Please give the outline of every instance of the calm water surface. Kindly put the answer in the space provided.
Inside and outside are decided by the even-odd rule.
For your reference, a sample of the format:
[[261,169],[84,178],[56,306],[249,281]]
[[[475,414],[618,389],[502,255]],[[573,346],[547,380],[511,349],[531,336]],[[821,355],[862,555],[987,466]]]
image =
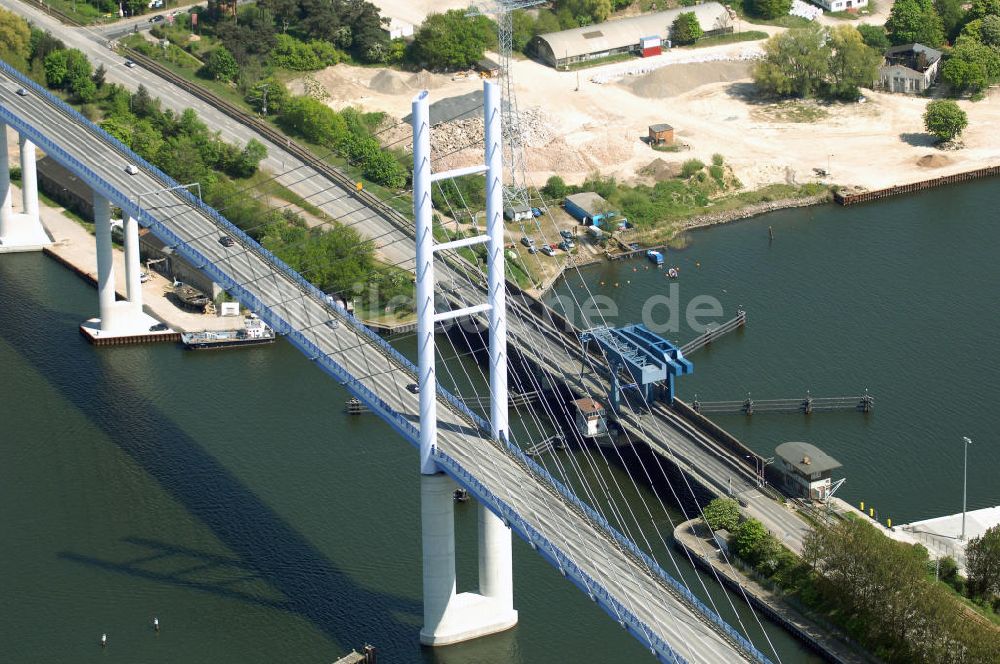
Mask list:
[[[378,645],[386,662],[577,662],[650,661],[643,649],[520,541],[515,538],[515,591],[522,622],[509,633],[450,648],[426,650],[415,644],[421,620],[416,453],[373,417],[349,418],[341,413],[346,392],[285,343],[252,351],[190,354],[169,346],[93,349],[77,334],[77,324],[96,311],[96,292],[40,254],[0,258],[0,422],[0,529],[5,539],[0,565],[0,662],[327,662],[368,640]],[[898,522],[960,509],[961,435],[972,436],[969,507],[1000,504],[995,472],[1000,456],[990,437],[997,428],[996,287],[999,275],[996,186],[980,183],[864,208],[798,210],[694,234],[692,247],[669,258],[682,267],[681,295],[715,294],[730,312],[742,303],[751,314],[748,330],[695,356],[696,373],[681,383],[681,395],[709,399],[758,398],[856,393],[867,387],[878,397],[875,414],[721,418],[722,423],[763,454],[783,440],[804,439],[819,444],[844,463],[844,496],[871,503]],[[582,275],[595,288],[621,300],[624,323],[640,315],[641,299],[664,290],[668,280],[637,263],[595,266]],[[475,509],[470,503],[457,508],[460,591],[475,584]],[[784,663],[818,662],[773,626],[766,627]],[[147,626],[155,614],[164,627],[158,636]],[[112,644],[104,652],[95,644],[104,631]],[[672,510],[657,517],[660,525],[680,515]],[[682,574],[697,587],[694,573],[682,566]]]

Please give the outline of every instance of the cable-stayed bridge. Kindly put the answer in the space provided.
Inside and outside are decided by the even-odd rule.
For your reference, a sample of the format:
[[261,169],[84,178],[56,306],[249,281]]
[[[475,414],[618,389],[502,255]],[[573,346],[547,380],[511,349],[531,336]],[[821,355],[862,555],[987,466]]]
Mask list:
[[[40,88],[4,65],[0,85],[0,120],[20,134],[23,144],[35,144],[93,188],[99,251],[112,204],[152,233],[259,315],[316,364],[339,381],[413,445],[421,444],[421,401],[435,403],[437,432],[427,460],[472,494],[500,524],[515,531],[664,662],[768,661],[764,654],[692,594],[688,588],[663,571],[659,564],[605,518],[523,453],[505,434],[438,385],[415,394],[403,386],[425,379],[410,362],[300,276],[183,188]],[[481,533],[481,594],[454,595],[453,549],[450,594],[427,600],[427,584],[447,590],[449,579],[427,577],[428,554],[442,563],[433,570],[447,578],[448,550],[435,545],[449,542],[451,525],[442,525],[429,542],[425,532],[425,603],[441,610],[438,641],[432,631],[422,635],[430,643],[446,643],[449,632],[460,633],[465,627],[446,624],[450,605],[497,616],[490,605],[506,601],[501,559],[484,558]],[[551,322],[533,324],[520,315],[511,315],[511,338],[539,341],[539,352],[549,353],[567,344],[566,333]],[[113,280],[106,269],[99,276],[101,323],[128,326],[130,314],[114,299]],[[510,626],[517,618],[509,606],[500,608],[501,619],[483,618],[481,634]],[[428,505],[444,511],[438,487],[427,487]],[[600,390],[596,375],[580,377],[580,390]],[[221,233],[238,239],[236,248],[226,248],[218,242]],[[636,435],[648,435],[647,427],[637,420],[632,424]],[[567,361],[581,363],[589,352],[581,349]],[[431,510],[423,509],[424,519],[442,523]],[[498,582],[484,591],[483,576]],[[127,164],[138,165],[137,173],[126,172]],[[518,311],[524,304],[514,303],[510,310]]]

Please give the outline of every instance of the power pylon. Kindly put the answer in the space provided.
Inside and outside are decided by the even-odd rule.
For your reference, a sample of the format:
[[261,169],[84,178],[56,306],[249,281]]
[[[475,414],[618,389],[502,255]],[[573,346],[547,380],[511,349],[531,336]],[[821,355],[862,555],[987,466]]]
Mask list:
[[541,4],[545,0],[487,0],[470,8],[470,15],[480,14],[493,16],[498,26],[498,41],[502,98],[501,105],[503,146],[504,150],[503,158],[508,170],[508,179],[504,185],[504,198],[505,208],[517,205],[528,205],[529,196],[526,180],[526,168],[523,136],[510,67],[512,56],[512,14],[514,10],[522,9]]

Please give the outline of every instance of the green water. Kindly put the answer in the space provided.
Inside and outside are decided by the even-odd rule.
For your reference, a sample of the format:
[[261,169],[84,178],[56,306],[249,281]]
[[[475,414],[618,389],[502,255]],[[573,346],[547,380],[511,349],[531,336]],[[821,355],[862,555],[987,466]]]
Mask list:
[[[285,343],[250,351],[190,354],[169,346],[93,349],[77,334],[77,324],[96,311],[96,292],[40,254],[0,257],[0,531],[5,539],[0,574],[0,662],[327,662],[367,641],[377,644],[385,662],[651,662],[643,649],[537,555],[515,538],[515,592],[521,623],[511,632],[451,648],[424,650],[415,642],[421,621],[416,453],[374,417],[349,418],[341,413],[346,393]],[[667,260],[682,267],[681,298],[704,294],[719,298],[729,315],[741,303],[751,316],[748,329],[694,356],[696,373],[679,383],[680,395],[708,400],[797,396],[855,394],[868,387],[877,399],[874,414],[766,415],[718,419],[762,454],[784,440],[803,439],[818,444],[844,463],[844,497],[874,505],[897,523],[959,511],[961,504],[961,436],[970,435],[969,506],[1000,504],[995,474],[1000,452],[991,439],[1000,418],[996,411],[998,240],[995,184],[984,182],[853,209],[829,207],[797,210],[692,234],[692,246]],[[619,300],[622,324],[639,318],[643,301],[668,287],[664,276],[636,262],[592,267],[582,275],[595,289]],[[457,507],[460,591],[475,584],[475,509],[468,504]],[[818,662],[774,626],[767,628],[783,663]],[[154,615],[164,626],[156,636],[148,625]],[[96,645],[103,631],[111,641],[106,651]],[[685,328],[670,336],[685,340],[694,334]]]
[[[748,311],[748,327],[692,356],[696,373],[677,382],[681,398],[708,401],[797,397],[859,395],[867,388],[876,397],[875,410],[868,417],[854,412],[801,415],[714,416],[715,420],[764,456],[771,456],[776,445],[789,440],[806,440],[819,446],[844,464],[839,476],[848,478],[839,495],[856,503],[861,500],[897,524],[962,511],[963,436],[970,436],[968,508],[1000,505],[996,470],[1000,464],[998,389],[1000,309],[998,305],[1000,224],[996,181],[989,180],[855,208],[829,206],[783,211],[745,222],[696,231],[687,250],[669,252],[666,262],[682,268],[677,284],[683,306],[700,294],[719,299],[728,319],[740,304]],[[644,260],[597,265],[581,272],[593,291],[613,297],[621,305],[617,325],[638,321],[650,296],[666,294],[671,282]],[[572,275],[557,291],[583,293],[579,277]],[[685,325],[669,338],[685,342],[696,335]],[[666,322],[665,308],[654,309],[654,321]]]
[[[378,645],[383,662],[492,663],[651,661],[643,648],[520,540],[515,539],[515,592],[521,623],[508,633],[448,648],[422,650],[416,639],[421,624],[417,460],[415,451],[373,416],[350,418],[343,414],[344,390],[283,341],[263,349],[193,354],[168,345],[95,349],[82,340],[76,326],[96,310],[96,291],[42,255],[13,255],[0,258],[0,532],[4,537],[0,573],[0,662],[212,662],[325,664],[367,641]],[[472,503],[457,506],[459,590],[475,589],[476,513]],[[778,628],[766,626],[783,662],[818,662]],[[765,645],[745,609],[739,613],[756,642]],[[102,632],[110,636],[107,650],[96,645]],[[149,625],[155,615],[163,628],[155,635]],[[725,608],[723,595],[716,589],[711,596]],[[680,568],[687,579],[697,581],[688,567]]]

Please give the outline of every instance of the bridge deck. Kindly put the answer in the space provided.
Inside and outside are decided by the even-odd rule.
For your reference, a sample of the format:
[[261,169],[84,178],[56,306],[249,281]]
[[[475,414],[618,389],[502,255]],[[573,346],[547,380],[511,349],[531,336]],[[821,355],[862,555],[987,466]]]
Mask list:
[[[318,291],[262,248],[183,191],[148,193],[174,183],[28,81],[5,69],[0,76],[0,117],[145,226],[252,309],[331,375],[335,376],[406,438],[415,444],[418,398],[403,387],[415,380],[411,364],[340,309],[330,306]],[[439,389],[439,432],[437,458],[448,473],[507,522],[664,661],[727,662],[765,659],[728,627],[712,623],[711,617],[697,610],[699,604],[637,549],[514,448],[507,448],[483,435],[482,424],[452,396]],[[225,248],[218,241],[222,233],[238,238],[235,247]],[[141,172],[132,176],[125,173],[126,163],[139,163]],[[21,85],[32,91],[26,98],[14,94]],[[334,329],[325,324],[333,317],[342,323]],[[134,199],[143,192],[141,210]]]

